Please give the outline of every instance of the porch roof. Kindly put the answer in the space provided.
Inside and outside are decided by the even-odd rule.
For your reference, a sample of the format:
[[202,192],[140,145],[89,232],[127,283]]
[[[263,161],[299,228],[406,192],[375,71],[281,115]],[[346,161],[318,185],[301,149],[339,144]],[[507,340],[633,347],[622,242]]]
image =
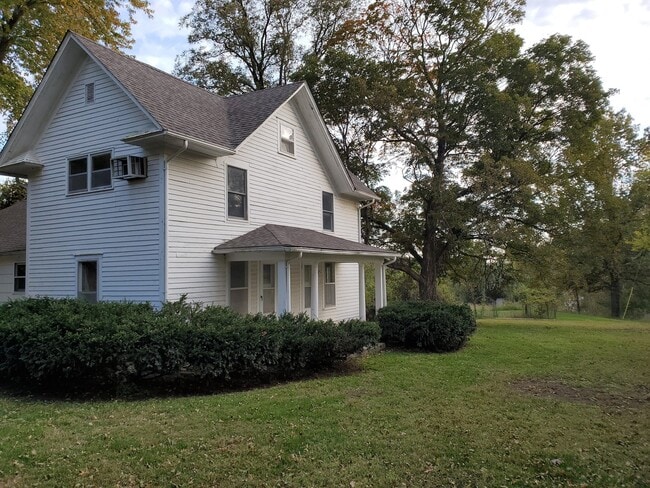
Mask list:
[[0,254],[24,251],[26,250],[26,212],[27,204],[26,200],[22,200],[4,209],[0,210]]
[[238,252],[295,252],[368,256],[380,258],[390,258],[400,256],[395,252],[367,245],[309,229],[270,224],[266,224],[254,230],[216,246],[212,252],[216,254],[228,254]]

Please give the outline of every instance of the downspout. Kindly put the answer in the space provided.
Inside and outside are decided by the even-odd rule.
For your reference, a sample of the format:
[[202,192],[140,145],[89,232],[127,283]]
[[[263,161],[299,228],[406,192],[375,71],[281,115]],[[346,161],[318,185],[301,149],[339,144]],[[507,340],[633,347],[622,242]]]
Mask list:
[[168,247],[169,239],[169,229],[168,186],[168,172],[170,163],[182,153],[187,150],[189,144],[187,139],[183,139],[183,146],[170,157],[164,160],[163,169],[163,193],[162,197],[163,203],[163,213],[164,241],[163,245],[164,253],[163,280],[163,284],[164,288],[163,293],[163,303],[168,300],[168,281],[169,251]]

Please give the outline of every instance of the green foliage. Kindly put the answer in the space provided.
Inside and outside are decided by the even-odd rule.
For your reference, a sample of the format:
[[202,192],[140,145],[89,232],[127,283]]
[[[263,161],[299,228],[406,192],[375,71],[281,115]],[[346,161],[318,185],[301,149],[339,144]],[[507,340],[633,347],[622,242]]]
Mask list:
[[89,386],[113,385],[182,373],[189,378],[197,378],[211,382],[287,377],[324,368],[378,341],[380,333],[377,324],[358,321],[349,321],[336,324],[331,321],[313,321],[303,315],[263,316],[240,316],[228,308],[218,307],[203,308],[181,301],[167,304],[158,312],[147,304],[101,302],[96,304],[70,299],[31,298],[0,305],[0,379],[47,385],[54,388],[64,388],[68,385]]
[[62,38],[69,29],[114,48],[127,48],[131,43],[131,25],[138,10],[150,14],[149,3],[145,0],[60,0],[55,2],[43,0],[4,0],[0,9],[0,113],[7,116],[11,125],[19,118],[33,91],[33,87],[40,81]]
[[382,340],[389,344],[422,349],[427,351],[440,352],[449,352],[458,350],[465,345],[471,335],[476,329],[476,322],[471,310],[467,305],[450,305],[438,303],[421,302],[402,302],[388,305],[380,310],[377,317],[382,333]]
[[27,198],[27,193],[26,182],[18,178],[10,179],[0,184],[0,209],[6,208],[17,202]]

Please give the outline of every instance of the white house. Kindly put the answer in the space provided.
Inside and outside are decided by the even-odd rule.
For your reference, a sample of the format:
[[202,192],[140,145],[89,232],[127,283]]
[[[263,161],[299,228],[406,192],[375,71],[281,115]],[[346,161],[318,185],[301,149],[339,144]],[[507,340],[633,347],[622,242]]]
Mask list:
[[[16,283],[22,270],[25,296],[84,297],[90,300],[148,301],[157,304],[186,295],[190,301],[231,306],[240,312],[306,312],[316,317],[339,319],[365,316],[364,263],[375,263],[376,307],[385,305],[385,266],[396,254],[360,243],[360,208],[377,196],[344,168],[307,86],[303,82],[227,98],[217,96],[71,32],[66,35],[24,114],[0,154],[0,174],[29,178],[24,256],[17,250],[5,256],[0,249],[0,279]],[[22,292],[0,287],[0,297],[5,300]]]

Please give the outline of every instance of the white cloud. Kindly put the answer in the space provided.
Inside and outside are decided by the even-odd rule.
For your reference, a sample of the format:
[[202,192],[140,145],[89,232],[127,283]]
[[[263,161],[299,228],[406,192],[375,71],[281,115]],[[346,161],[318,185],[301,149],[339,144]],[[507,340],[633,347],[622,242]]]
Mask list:
[[644,51],[650,40],[650,0],[628,0],[622,1],[600,0],[563,0],[552,2],[541,0],[530,1],[527,16],[518,30],[529,45],[555,33],[567,34],[576,39],[581,39],[589,45],[594,58],[594,65],[606,88],[616,88],[620,92],[611,99],[615,109],[625,108],[641,126],[650,126],[650,96],[646,88],[645,69],[646,63],[642,60],[647,57]]

